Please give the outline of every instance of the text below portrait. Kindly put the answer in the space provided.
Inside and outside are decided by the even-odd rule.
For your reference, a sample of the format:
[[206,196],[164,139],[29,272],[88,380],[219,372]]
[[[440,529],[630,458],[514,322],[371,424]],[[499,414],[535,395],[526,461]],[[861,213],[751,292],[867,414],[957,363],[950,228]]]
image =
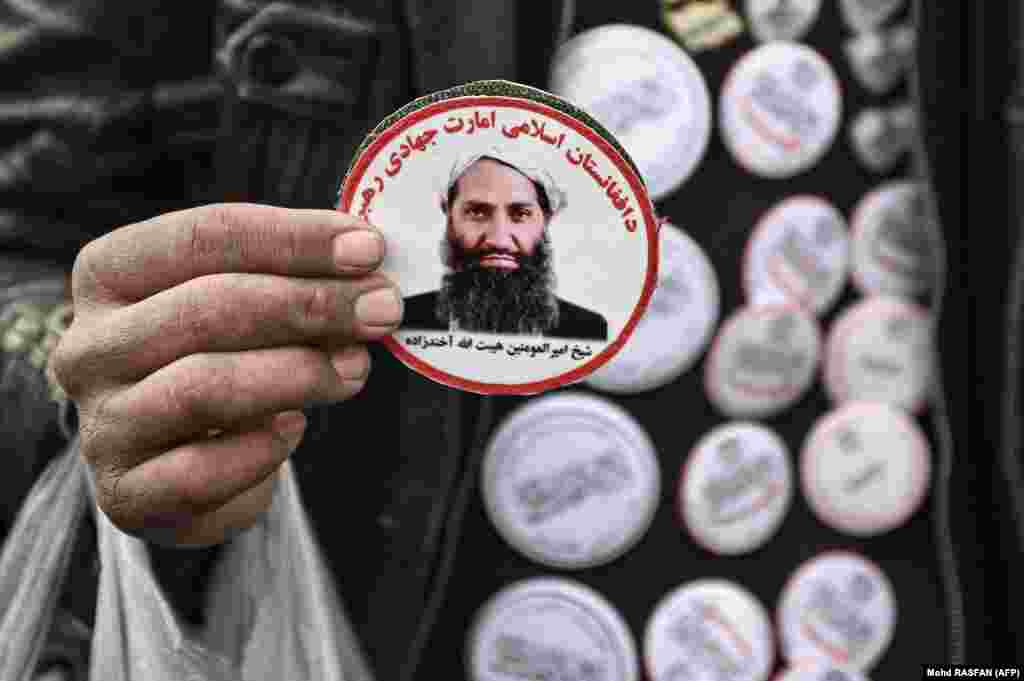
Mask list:
[[385,120],[368,136],[342,184],[338,209],[361,217],[383,231],[388,250],[380,271],[400,286],[404,297],[403,324],[384,344],[408,367],[442,384],[482,394],[532,394],[578,382],[607,362],[624,345],[643,312],[657,282],[658,245],[657,224],[650,198],[632,161],[611,134],[585,112],[546,92],[505,81],[479,81],[417,99]]

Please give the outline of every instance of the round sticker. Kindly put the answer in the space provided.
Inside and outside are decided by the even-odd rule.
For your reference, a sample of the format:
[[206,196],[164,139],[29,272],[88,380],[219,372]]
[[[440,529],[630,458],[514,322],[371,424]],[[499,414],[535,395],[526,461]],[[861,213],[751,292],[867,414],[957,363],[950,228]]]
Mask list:
[[801,454],[801,485],[809,506],[822,522],[842,532],[861,537],[882,534],[904,524],[922,504],[928,490],[931,473],[929,446],[922,432],[905,413],[880,403],[861,402],[846,405],[821,418],[809,434]]
[[830,552],[816,557],[801,566],[783,589],[778,610],[778,624],[783,656],[792,662],[814,657],[867,672],[889,646],[894,632],[896,617],[896,603],[889,580],[875,564],[860,556],[846,552]]
[[660,496],[660,472],[654,447],[643,428],[626,412],[606,399],[580,393],[564,392],[533,400],[510,416],[496,432],[487,449],[482,468],[482,493],[486,511],[500,534],[511,546],[535,561],[551,567],[575,569],[608,563],[629,549],[644,535],[653,519]]
[[598,679],[613,681],[639,681],[639,664],[635,641],[620,614],[598,593],[579,583],[561,578],[535,578],[511,585],[494,596],[479,612],[469,634],[467,664],[469,678],[473,681],[506,681],[510,679]]
[[758,41],[765,42],[778,40],[789,41],[799,40],[808,32],[818,16],[821,6],[821,0],[746,0],[746,13],[750,21],[752,34]]
[[610,359],[625,343],[646,307],[657,277],[657,229],[652,206],[629,159],[598,123],[567,103],[538,90],[503,81],[483,81],[422,97],[384,121],[368,138],[344,181],[339,209],[359,215],[384,230],[389,248],[380,271],[398,284],[405,295],[402,327],[383,342],[401,362],[438,382],[478,393],[531,394],[581,380]]
[[763,217],[753,231],[744,259],[744,282],[748,300],[753,304],[796,303],[817,314],[823,314],[834,304],[845,284],[849,258],[849,238],[844,216],[827,201],[816,197],[800,196],[784,200]]
[[636,393],[658,388],[674,380],[696,362],[709,342],[719,318],[720,298],[718,282],[712,264],[698,244],[681,230],[665,222],[660,229],[658,283],[647,309],[629,340],[616,356],[587,379],[588,386],[614,393]]
[[724,580],[704,579],[682,585],[664,597],[656,607],[646,627],[643,643],[644,664],[651,681],[660,681],[729,679],[733,681],[767,681],[774,659],[774,642],[770,618],[754,596],[740,586]]
[[913,296],[925,293],[930,289],[938,255],[929,232],[927,211],[919,185],[910,181],[897,181],[887,183],[866,195],[856,206],[851,223],[852,241],[852,278],[858,288],[866,294],[889,294],[899,296]]
[[840,5],[845,22],[853,30],[859,32],[876,29],[897,13],[904,6],[905,0],[841,0]]
[[854,400],[885,402],[915,412],[925,405],[931,389],[935,356],[933,340],[933,324],[927,312],[919,306],[901,299],[877,296],[868,298],[847,310],[834,324],[830,332],[825,354],[824,381],[826,389],[833,401],[839,403]]
[[553,92],[582,108],[606,126],[619,140],[636,163],[652,199],[657,200],[669,194],[691,175],[704,155],[710,138],[711,124],[711,102],[704,77],[692,58],[670,39],[650,29],[628,25],[605,25],[580,34],[560,47],[553,60],[550,87]]
[[857,33],[846,41],[844,49],[854,74],[861,85],[876,95],[881,95],[891,90],[907,73],[912,63],[915,40],[915,30],[907,24],[876,32]]
[[850,667],[833,664],[826,660],[805,660],[796,665],[784,670],[774,681],[871,681],[866,675],[859,671]]
[[778,530],[791,503],[794,485],[787,447],[777,435],[767,428],[751,423],[734,423],[718,427],[703,437],[693,449],[684,467],[679,486],[679,502],[682,518],[689,532],[700,545],[717,554],[734,555],[750,552],[765,544]]
[[817,324],[805,311],[795,306],[749,306],[738,309],[722,326],[705,365],[705,388],[710,401],[726,415],[738,418],[764,417],[777,413],[796,402],[812,384],[819,359],[821,342]]
[[775,41],[760,46],[743,57],[727,76],[720,97],[720,123],[724,143],[736,160],[752,173],[771,178],[789,178],[812,167],[823,157],[835,139],[841,120],[841,100],[839,82],[827,61],[812,48],[798,43]]
[[903,105],[887,109],[867,109],[861,112],[855,117],[850,126],[851,144],[858,158],[863,165],[875,172],[881,173],[892,169],[903,156],[910,150],[916,131],[916,116],[909,105]]

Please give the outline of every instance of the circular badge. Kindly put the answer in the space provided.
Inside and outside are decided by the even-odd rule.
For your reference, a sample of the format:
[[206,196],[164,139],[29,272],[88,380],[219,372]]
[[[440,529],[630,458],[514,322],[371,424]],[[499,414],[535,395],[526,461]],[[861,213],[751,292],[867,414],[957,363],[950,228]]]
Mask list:
[[840,0],[840,5],[845,22],[853,30],[859,32],[876,29],[897,13],[905,3],[905,0]]
[[819,197],[799,196],[784,200],[766,214],[755,228],[747,247],[744,262],[744,282],[748,300],[753,304],[796,303],[817,314],[825,313],[834,303],[845,286],[849,257],[849,238],[844,217],[834,206]]
[[669,383],[691,367],[701,355],[709,342],[719,318],[720,298],[718,282],[712,264],[698,244],[681,230],[665,222],[660,229],[658,283],[647,309],[629,340],[616,356],[587,379],[589,386],[612,393],[636,393],[654,389]]
[[620,141],[639,168],[652,199],[656,200],[668,195],[692,174],[705,153],[710,137],[712,115],[710,97],[704,77],[692,58],[670,39],[652,30],[637,25],[606,25],[581,33],[560,47],[553,60],[550,89],[585,110],[608,128]]
[[822,417],[809,434],[801,454],[801,485],[809,506],[822,522],[838,531],[857,536],[872,536],[887,532],[905,523],[922,504],[929,486],[931,467],[928,442],[914,422],[903,412],[881,403],[859,402],[844,406]]
[[703,437],[692,450],[683,470],[678,490],[681,516],[689,532],[700,545],[717,554],[734,555],[750,552],[762,546],[777,532],[791,504],[794,485],[787,447],[777,435],[765,427],[751,423],[733,423],[718,427]]
[[933,324],[927,312],[919,306],[898,298],[877,296],[867,298],[847,310],[833,325],[827,342],[824,367],[825,388],[834,402],[841,403],[852,400],[884,402],[915,412],[920,410],[926,403],[931,389],[935,356],[933,340]]
[[675,681],[683,679],[698,681],[725,679],[736,681],[767,681],[774,659],[774,642],[770,619],[762,606],[754,596],[740,586],[724,580],[706,579],[684,584],[665,596],[655,608],[646,626],[643,643],[644,662],[650,681]]
[[919,184],[909,181],[893,181],[885,184],[864,196],[855,208],[851,222],[852,242],[852,278],[858,288],[866,294],[888,294],[900,296],[913,296],[925,293],[930,289],[937,264],[938,252],[929,233],[927,211]]
[[871,681],[866,675],[855,669],[845,666],[837,665],[825,660],[812,660],[808,659],[784,670],[774,681]]
[[784,587],[778,607],[778,624],[783,656],[792,662],[814,657],[867,672],[889,646],[894,632],[897,609],[892,587],[885,575],[875,564],[860,556],[846,552],[828,552],[804,563]]
[[482,492],[485,509],[501,536],[514,548],[535,561],[551,567],[575,569],[608,563],[632,547],[647,532],[659,502],[660,472],[654,447],[643,428],[625,411],[609,401],[588,394],[566,392],[533,400],[507,418],[489,444],[482,466]]
[[799,40],[809,31],[819,14],[822,0],[746,0],[746,13],[750,20],[751,32],[757,40],[764,42],[780,40],[787,41]]
[[850,140],[857,157],[864,166],[877,173],[890,171],[910,149],[916,132],[916,115],[908,104],[887,109],[866,109],[856,116],[850,126]]
[[797,401],[813,383],[820,353],[820,335],[816,322],[801,308],[790,305],[748,306],[739,309],[722,325],[705,365],[705,388],[710,401],[726,415],[738,418],[765,417],[779,412]]
[[772,178],[788,178],[812,167],[823,157],[835,139],[841,120],[841,99],[839,82],[828,62],[812,48],[798,43],[775,41],[761,46],[748,53],[735,65],[725,81],[720,98],[721,131],[725,145],[740,164],[754,174]]
[[639,663],[635,643],[622,616],[600,594],[576,582],[560,578],[534,578],[511,585],[494,596],[479,612],[469,634],[467,664],[469,678],[473,681],[506,681],[510,679],[596,679],[612,681],[638,681]]
[[402,327],[383,343],[406,365],[440,383],[479,393],[531,394],[581,380],[610,359],[627,340],[647,304],[657,277],[657,228],[651,203],[627,155],[597,122],[565,102],[544,92],[504,81],[483,81],[424,97],[389,117],[366,140],[343,183],[339,209],[359,215],[382,229],[389,245],[381,270],[400,286],[405,296]]
[[912,62],[915,43],[915,30],[907,24],[875,32],[857,33],[846,41],[844,49],[854,74],[861,85],[874,94],[881,95],[891,90],[907,73]]

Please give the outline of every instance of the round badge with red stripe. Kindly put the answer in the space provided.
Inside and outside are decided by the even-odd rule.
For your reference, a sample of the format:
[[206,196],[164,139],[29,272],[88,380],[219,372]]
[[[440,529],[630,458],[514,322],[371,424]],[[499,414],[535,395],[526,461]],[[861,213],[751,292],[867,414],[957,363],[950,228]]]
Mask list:
[[710,401],[723,413],[734,418],[755,418],[771,416],[785,409],[801,398],[813,383],[819,362],[821,338],[817,323],[805,310],[794,304],[781,305],[747,306],[739,309],[722,325],[705,364],[705,390]]
[[782,201],[765,214],[755,228],[748,244],[744,260],[744,282],[748,300],[755,304],[795,302],[815,314],[824,314],[835,302],[845,286],[849,257],[849,240],[845,220],[840,212],[828,201],[814,196],[794,196]]
[[648,678],[652,681],[675,681],[679,679],[730,679],[734,681],[768,681],[774,659],[774,641],[770,619],[757,598],[735,583],[719,579],[703,579],[680,586],[663,598],[655,608],[646,626],[643,642],[643,655]]
[[365,140],[342,184],[338,209],[358,216],[383,230],[388,250],[380,270],[404,291],[403,325],[383,343],[406,366],[440,383],[480,394],[533,394],[581,381],[616,355],[639,322],[657,282],[658,228],[650,198],[635,165],[615,138],[587,113],[549,93],[506,81],[480,81],[419,98],[382,122]]
[[851,222],[852,240],[852,277],[855,284],[865,294],[882,294],[911,297],[929,292],[938,263],[939,250],[929,228],[930,221],[923,191],[916,182],[901,180],[886,183],[865,195],[856,205]]
[[813,167],[831,147],[839,130],[842,114],[842,106],[839,82],[832,67],[819,53],[804,44],[775,40],[752,50],[735,65],[723,84],[720,97],[720,124],[723,142],[735,159],[751,173],[770,178],[789,178]]
[[933,368],[936,357],[933,340],[934,325],[931,317],[925,309],[906,300],[887,296],[872,296],[849,308],[834,323],[828,337],[823,374],[826,390],[834,402],[841,403],[855,400],[883,402],[915,412],[926,406],[933,382]]
[[818,659],[830,664],[845,665],[857,670],[868,671],[876,664],[891,643],[895,628],[897,607],[891,583],[879,567],[867,559],[851,552],[828,552],[802,564],[784,587],[778,606],[778,628],[783,655],[788,661],[797,663],[808,658]]

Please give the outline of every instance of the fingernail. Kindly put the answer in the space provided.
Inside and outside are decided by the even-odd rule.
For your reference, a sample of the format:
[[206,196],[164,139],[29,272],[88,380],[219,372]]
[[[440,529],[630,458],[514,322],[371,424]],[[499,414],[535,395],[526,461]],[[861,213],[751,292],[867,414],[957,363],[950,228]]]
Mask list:
[[364,229],[347,231],[334,238],[333,251],[336,264],[340,267],[357,267],[362,268],[371,267],[379,263],[383,256],[384,246],[381,236],[375,232]]
[[365,325],[369,326],[386,327],[397,326],[401,320],[403,308],[402,300],[394,288],[382,288],[363,294],[357,301],[355,307],[355,314],[358,320]]
[[304,415],[301,411],[288,411],[277,414],[274,418],[272,424],[273,429],[284,439],[292,445],[296,445],[301,438],[306,425],[306,419]]
[[368,375],[370,367],[369,354],[361,347],[356,346],[346,348],[335,353],[331,357],[331,362],[339,376],[344,380],[351,381],[362,380]]

